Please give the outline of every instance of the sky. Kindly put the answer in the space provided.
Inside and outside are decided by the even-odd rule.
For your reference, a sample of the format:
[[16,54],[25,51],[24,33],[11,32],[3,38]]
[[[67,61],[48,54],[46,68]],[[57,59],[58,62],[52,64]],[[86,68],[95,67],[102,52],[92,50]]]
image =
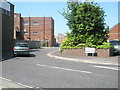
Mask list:
[[[63,8],[66,9],[67,7],[67,3],[65,2],[13,2],[11,3],[15,5],[15,11],[13,12],[17,13],[21,13],[22,17],[28,17],[30,15],[32,17],[52,17],[54,20],[55,26],[54,24],[55,30],[55,34],[57,33],[61,33],[65,34],[68,30],[69,32],[69,29],[67,25],[66,26],[67,20],[58,12],[63,12]],[[105,16],[105,21],[107,25],[111,28],[116,24],[118,23],[118,2],[97,2],[104,10],[106,15],[108,16],[106,18]]]

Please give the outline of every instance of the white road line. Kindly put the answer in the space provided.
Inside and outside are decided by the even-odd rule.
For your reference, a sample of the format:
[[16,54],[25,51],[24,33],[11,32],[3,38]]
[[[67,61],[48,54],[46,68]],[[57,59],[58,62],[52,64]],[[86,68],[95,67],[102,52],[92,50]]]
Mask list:
[[14,82],[8,79],[1,77],[0,78],[0,79],[11,82],[12,83],[16,84],[23,87],[29,88],[33,88],[33,87],[26,85],[16,82]]
[[36,65],[38,66],[50,68],[57,69],[70,71],[77,72],[85,73],[92,74],[92,72],[86,71],[77,70],[73,69],[64,68],[52,66],[45,65],[39,64]]
[[107,69],[116,70],[118,71],[119,70],[118,67],[114,68],[116,67],[112,67],[100,66],[92,66],[94,67]]

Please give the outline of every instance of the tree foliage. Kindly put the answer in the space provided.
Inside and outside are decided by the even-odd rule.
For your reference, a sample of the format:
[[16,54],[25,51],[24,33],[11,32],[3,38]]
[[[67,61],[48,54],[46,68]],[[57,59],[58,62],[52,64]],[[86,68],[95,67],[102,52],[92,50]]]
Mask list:
[[82,3],[77,1],[75,2],[71,0],[72,1],[67,2],[67,10],[65,10],[61,13],[68,22],[67,23],[68,27],[69,25],[70,33],[67,33],[67,40],[63,43],[64,47],[66,45],[71,46],[75,46],[81,43],[87,43],[85,44],[89,46],[92,45],[102,45],[103,42],[106,42],[109,36],[108,35],[109,31],[109,27],[106,25],[104,17],[106,16],[104,11],[103,8],[100,7],[97,3],[91,2],[86,2]]

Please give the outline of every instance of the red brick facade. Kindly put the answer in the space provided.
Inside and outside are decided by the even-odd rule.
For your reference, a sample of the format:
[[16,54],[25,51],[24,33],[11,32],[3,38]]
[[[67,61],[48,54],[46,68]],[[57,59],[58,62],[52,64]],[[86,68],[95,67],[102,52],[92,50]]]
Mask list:
[[21,14],[16,14],[15,12],[14,17],[14,39],[18,39],[17,40],[23,39],[24,32],[22,31],[21,26]]
[[109,34],[110,38],[109,36],[109,42],[111,40],[120,39],[120,23],[118,24],[116,24],[111,30]]
[[[14,20],[15,28],[14,26],[15,31],[17,30],[16,27],[17,25],[19,29],[18,29],[21,34],[24,34],[23,36],[24,40],[29,40],[29,39],[33,41],[40,41],[47,42],[49,47],[53,46],[54,42],[54,21],[52,17],[20,17],[22,16],[18,14],[14,14],[17,16],[14,16],[16,20]],[[19,35],[21,36],[23,35]]]

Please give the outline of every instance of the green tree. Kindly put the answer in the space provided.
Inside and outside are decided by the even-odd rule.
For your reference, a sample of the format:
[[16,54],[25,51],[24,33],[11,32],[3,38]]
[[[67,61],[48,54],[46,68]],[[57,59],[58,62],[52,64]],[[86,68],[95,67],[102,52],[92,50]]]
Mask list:
[[[71,43],[70,46],[75,46],[79,44],[80,43],[87,43],[85,44],[89,46],[92,45],[100,45],[104,42],[106,42],[109,36],[108,37],[109,29],[109,28],[104,21],[105,21],[104,17],[106,16],[104,11],[103,8],[100,7],[97,3],[91,2],[86,2],[82,3],[77,1],[70,0],[72,1],[67,2],[67,10],[64,10],[62,13],[62,14],[67,21],[68,21],[67,24],[69,27],[70,31],[69,35],[67,32],[67,39],[69,40],[65,40],[70,43]],[[72,44],[74,45],[71,45]]]

